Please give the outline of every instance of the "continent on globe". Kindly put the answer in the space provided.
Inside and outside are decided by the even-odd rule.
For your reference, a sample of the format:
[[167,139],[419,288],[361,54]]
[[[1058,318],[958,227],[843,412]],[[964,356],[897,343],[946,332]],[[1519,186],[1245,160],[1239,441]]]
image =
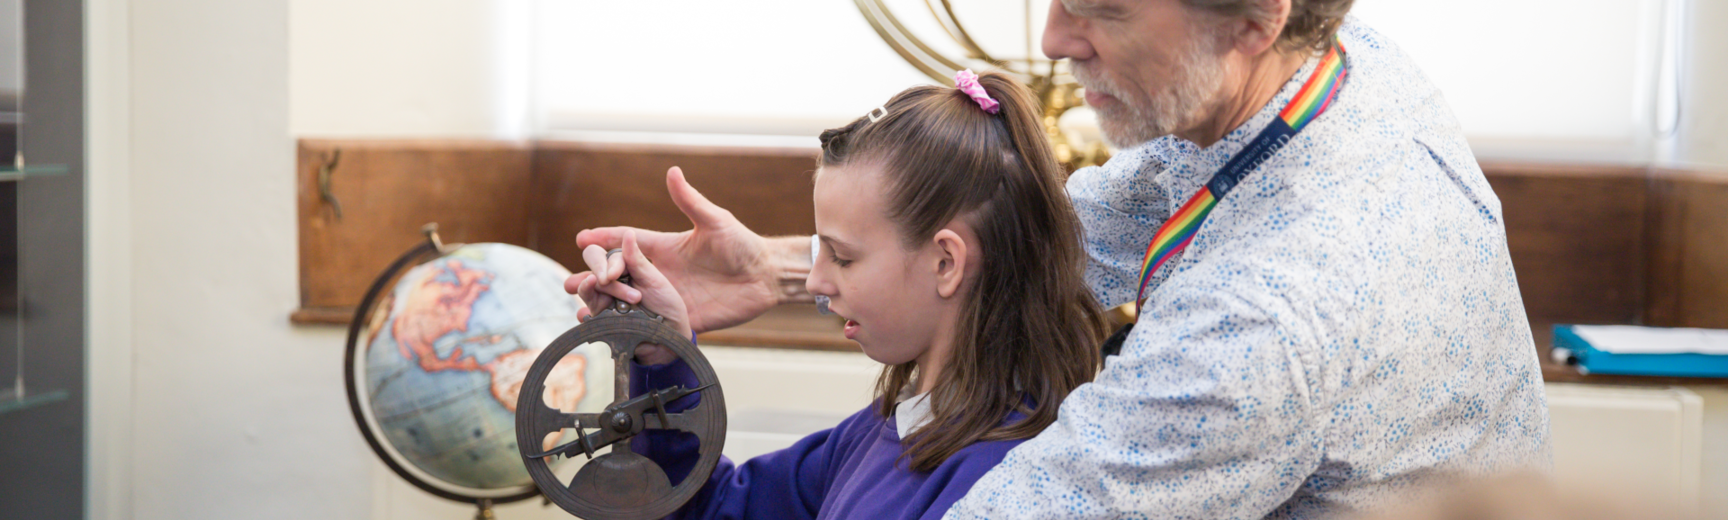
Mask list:
[[[566,356],[556,364],[546,379],[544,394],[549,407],[567,412],[576,412],[579,403],[586,394],[586,383],[584,377],[587,362],[586,357],[580,354],[572,354]],[[512,413],[516,412],[519,393],[527,372],[540,353],[542,349],[523,349],[504,354],[483,366],[487,371],[493,374],[491,389],[494,398]]]
[[[425,372],[448,370],[474,371],[480,368],[473,356],[465,356],[462,347],[455,347],[447,358],[439,358],[434,347],[435,340],[452,332],[466,332],[474,303],[488,288],[493,275],[482,270],[465,268],[458,260],[449,259],[442,268],[429,270],[419,284],[418,290],[407,292],[409,297],[392,327],[392,332],[404,357],[411,361],[416,361]],[[443,275],[453,278],[446,282]]]

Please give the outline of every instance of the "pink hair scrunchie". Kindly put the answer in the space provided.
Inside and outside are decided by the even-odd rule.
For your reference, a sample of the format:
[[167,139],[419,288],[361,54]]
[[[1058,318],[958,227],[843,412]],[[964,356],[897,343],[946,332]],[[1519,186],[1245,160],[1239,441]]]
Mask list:
[[986,113],[995,114],[999,113],[999,103],[988,95],[986,91],[978,82],[978,75],[967,69],[957,72],[954,79],[956,87],[974,100]]

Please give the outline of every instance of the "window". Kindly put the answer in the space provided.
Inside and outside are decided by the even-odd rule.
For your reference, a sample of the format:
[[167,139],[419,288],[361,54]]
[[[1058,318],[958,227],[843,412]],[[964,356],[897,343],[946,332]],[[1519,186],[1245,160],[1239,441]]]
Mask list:
[[1525,156],[1545,159],[1644,162],[1652,159],[1665,134],[1671,134],[1677,115],[1678,14],[1683,0],[1587,0],[1559,3],[1541,0],[1456,0],[1445,2],[1411,2],[1403,0],[1359,0],[1353,10],[1354,15],[1391,39],[1413,58],[1445,96],[1479,156]]
[[[536,9],[534,82],[539,128],[552,135],[571,131],[757,134],[809,137],[864,113],[907,86],[930,82],[881,42],[851,0],[754,0],[750,2],[541,0]],[[1686,0],[1585,0],[1563,3],[1540,0],[1456,0],[1448,2],[1358,0],[1352,13],[1404,48],[1444,94],[1480,156],[1643,163],[1658,158],[1677,118],[1679,16]],[[1020,1],[955,0],[958,17],[994,52],[1023,29],[1027,5]],[[950,49],[920,0],[889,0],[889,4],[908,26],[938,48]],[[1031,7],[1033,26],[1040,30],[1048,1],[1034,0]]]
[[546,0],[538,6],[535,86],[542,127],[553,134],[570,131],[605,131],[756,134],[803,136],[811,146],[820,130],[840,125],[867,112],[908,86],[930,82],[880,41],[851,1],[841,0],[753,0],[745,3],[690,0],[658,0],[643,2],[607,2],[588,0]]

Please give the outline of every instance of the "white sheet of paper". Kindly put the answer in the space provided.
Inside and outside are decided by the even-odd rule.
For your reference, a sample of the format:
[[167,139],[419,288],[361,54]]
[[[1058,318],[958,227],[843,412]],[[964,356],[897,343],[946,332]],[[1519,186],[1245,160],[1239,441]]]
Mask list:
[[1728,355],[1728,330],[1688,328],[1662,328],[1610,325],[1579,325],[1573,327],[1574,332],[1597,349],[1606,352],[1620,354],[1659,354],[1690,353]]

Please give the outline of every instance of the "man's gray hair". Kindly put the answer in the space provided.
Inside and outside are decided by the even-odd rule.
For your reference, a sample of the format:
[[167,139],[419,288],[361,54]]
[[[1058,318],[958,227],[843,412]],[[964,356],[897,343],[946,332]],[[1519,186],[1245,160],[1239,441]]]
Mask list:
[[[1277,43],[1279,48],[1288,51],[1307,49],[1323,51],[1330,46],[1334,35],[1351,8],[1354,0],[1291,0],[1291,11]],[[1270,18],[1270,0],[1181,0],[1189,7],[1229,17]]]

